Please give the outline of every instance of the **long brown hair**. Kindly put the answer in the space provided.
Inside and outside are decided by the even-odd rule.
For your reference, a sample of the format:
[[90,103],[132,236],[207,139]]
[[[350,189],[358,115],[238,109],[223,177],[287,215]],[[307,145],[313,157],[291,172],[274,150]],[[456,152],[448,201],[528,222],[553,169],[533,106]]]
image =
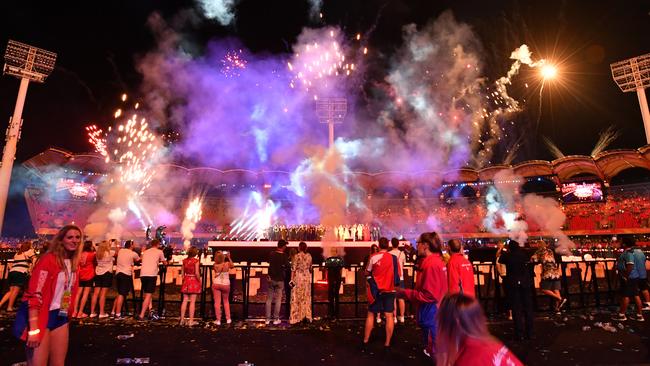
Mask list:
[[[74,225],[67,225],[62,228],[59,231],[52,240],[48,248],[48,253],[52,253],[55,255],[57,263],[61,269],[65,268],[64,260],[66,257],[65,249],[63,244],[63,240],[67,234],[71,230],[75,230],[79,232],[82,240],[83,240],[83,232],[78,226]],[[80,242],[71,259],[71,271],[73,272],[77,270],[80,256],[83,246]]]
[[109,242],[105,240],[99,244],[96,254],[96,258],[100,260],[104,258],[106,255],[110,255],[110,242]]
[[452,294],[444,297],[436,314],[437,320],[436,351],[436,364],[440,366],[447,366],[455,363],[459,353],[459,349],[468,337],[479,339],[488,340],[492,338],[487,328],[486,319],[480,304],[473,298],[460,294]]

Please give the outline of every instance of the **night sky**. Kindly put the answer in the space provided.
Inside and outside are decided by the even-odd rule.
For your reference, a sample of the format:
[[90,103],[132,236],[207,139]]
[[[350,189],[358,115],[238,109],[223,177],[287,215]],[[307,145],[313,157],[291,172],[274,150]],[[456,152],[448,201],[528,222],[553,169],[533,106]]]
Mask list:
[[[518,99],[525,98],[527,107],[520,120],[522,129],[526,129],[526,142],[515,162],[532,159],[553,159],[539,139],[542,135],[550,137],[565,154],[589,154],[601,131],[613,124],[622,134],[609,148],[638,148],[646,143],[636,94],[622,94],[610,77],[610,63],[650,52],[650,2],[638,0],[620,1],[493,1],[477,0],[433,1],[323,0],[322,22],[315,22],[309,18],[309,4],[305,1],[240,0],[236,2],[236,21],[227,28],[203,17],[194,1],[119,0],[102,2],[94,1],[44,2],[28,1],[4,3],[0,12],[0,46],[3,50],[9,38],[56,52],[58,56],[56,68],[44,85],[31,83],[23,115],[24,123],[16,161],[21,162],[54,145],[76,152],[91,151],[83,127],[89,124],[109,121],[122,92],[137,96],[142,77],[135,68],[137,60],[155,47],[155,40],[146,23],[149,16],[156,11],[173,26],[181,13],[191,20],[175,25],[175,30],[192,42],[199,51],[212,39],[236,36],[252,53],[265,54],[289,53],[291,45],[305,26],[338,25],[350,38],[359,32],[370,35],[369,43],[374,59],[367,76],[367,83],[385,77],[382,66],[390,63],[391,56],[402,43],[402,27],[410,22],[421,26],[450,9],[459,22],[469,23],[479,37],[484,49],[485,76],[492,80],[506,72],[511,62],[508,58],[511,51],[524,43],[530,46],[534,56],[554,60],[561,64],[561,82],[548,85],[544,91],[541,119],[537,128],[538,96],[534,93],[517,95]],[[13,109],[19,82],[14,77],[0,77],[0,132],[4,130]]]

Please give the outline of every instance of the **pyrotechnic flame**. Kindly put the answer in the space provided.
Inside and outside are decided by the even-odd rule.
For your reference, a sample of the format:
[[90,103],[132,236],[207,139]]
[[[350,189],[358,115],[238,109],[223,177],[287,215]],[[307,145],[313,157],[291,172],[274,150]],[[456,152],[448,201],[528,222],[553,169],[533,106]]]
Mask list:
[[202,201],[200,197],[196,197],[190,201],[186,210],[184,219],[181,226],[181,232],[183,236],[184,242],[184,246],[186,249],[190,246],[193,236],[193,232],[196,227],[196,223],[201,220],[202,210]]

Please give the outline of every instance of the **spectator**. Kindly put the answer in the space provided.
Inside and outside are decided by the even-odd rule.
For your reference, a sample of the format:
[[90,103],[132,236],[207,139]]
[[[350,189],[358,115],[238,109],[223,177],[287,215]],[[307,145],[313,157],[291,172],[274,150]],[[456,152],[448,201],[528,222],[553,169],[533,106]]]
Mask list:
[[419,266],[420,271],[415,289],[411,290],[407,289],[400,293],[400,297],[403,296],[418,305],[418,314],[417,321],[423,332],[424,353],[429,357],[433,357],[435,353],[436,316],[438,305],[448,290],[447,270],[442,259],[442,243],[437,233],[433,232],[426,232],[421,234],[417,242],[418,256],[423,258]]
[[505,264],[507,273],[505,280],[508,289],[509,303],[512,308],[513,318],[515,330],[515,338],[521,341],[524,337],[530,340],[533,336],[533,319],[532,290],[533,282],[528,264],[529,258],[517,241],[510,240],[508,246],[509,251],[502,254],[499,258],[499,263]]
[[459,293],[447,295],[442,301],[437,316],[438,327],[436,339],[436,366],[523,366],[522,362],[500,342],[491,336],[487,328],[486,319],[480,304],[471,297]]
[[[196,257],[198,254],[198,249],[192,246],[188,251],[188,257],[183,260],[182,268],[183,282],[181,287],[181,291],[183,298],[180,311],[180,325],[184,325],[193,326],[197,324],[194,320],[196,296],[200,294],[202,289],[201,282],[199,278],[199,261]],[[185,311],[187,307],[189,301],[189,320],[185,321]]]
[[76,312],[72,314],[72,318],[86,318],[88,315],[84,313],[84,310],[88,296],[93,285],[93,280],[95,273],[95,266],[96,264],[94,247],[92,241],[85,241],[83,245],[83,250],[80,257],[79,266],[79,286],[80,290],[78,291],[74,301]]
[[[277,249],[270,253],[268,275],[268,291],[266,303],[266,319],[265,324],[268,325],[273,319],[273,324],[277,325],[281,323],[279,317],[285,280],[286,270],[288,266],[288,259],[285,253],[286,247],[288,243],[285,239],[278,240]],[[273,310],[273,315],[271,312],[272,305],[274,305]]]
[[[109,315],[105,312],[106,294],[109,288],[112,287],[113,275],[113,265],[115,254],[115,252],[111,249],[109,241],[102,241],[99,245],[95,256],[97,264],[95,271],[94,284],[95,286],[91,302],[91,318],[96,316],[100,319],[107,318]],[[95,311],[98,299],[99,299],[99,316]]]
[[[163,252],[159,247],[161,242],[157,239],[153,239],[150,243],[150,248],[145,250],[142,254],[142,264],[140,273],[141,285],[141,290],[144,294],[144,297],[141,310],[139,316],[135,319],[143,320],[146,312],[150,308],[152,301],[152,295],[155,290],[157,281],[160,263],[166,264],[167,262]],[[150,312],[150,319],[152,318],[152,314]]]
[[[631,318],[638,321],[645,321],[642,312],[642,305],[639,293],[639,281],[641,274],[638,267],[635,262],[634,248],[635,242],[631,236],[627,236],[622,239],[623,246],[625,250],[620,256],[617,262],[617,266],[621,283],[620,286],[622,293],[619,313],[613,317],[614,320],[621,321],[627,320],[626,314],[630,299],[634,297],[637,313]],[[645,270],[645,260],[643,266]]]
[[563,307],[567,300],[561,297],[561,281],[560,283],[561,273],[559,265],[556,261],[554,253],[545,241],[541,240],[538,243],[538,249],[531,258],[531,262],[537,262],[542,265],[542,269],[540,286],[542,293],[549,296],[555,300],[554,311],[559,314],[562,307]]
[[294,324],[306,319],[310,322],[312,321],[311,300],[311,285],[312,257],[307,251],[307,244],[304,242],[299,242],[299,251],[294,257],[291,262],[291,280],[290,284],[291,290],[291,310],[289,323]]
[[[399,289],[404,289],[403,272],[405,267],[406,261],[406,256],[404,252],[399,249],[399,240],[394,237],[391,240],[392,251],[390,249],[389,253],[395,256],[398,260],[402,273],[399,274],[402,279],[399,285]],[[405,300],[401,298],[396,299],[396,307],[394,315],[394,319],[395,323],[399,322],[404,324],[405,318]],[[396,311],[399,310],[399,312]]]
[[459,239],[453,239],[448,242],[450,257],[447,266],[449,294],[459,293],[474,298],[475,296],[475,287],[473,267],[472,265],[464,255],[462,244]]
[[116,263],[116,279],[118,295],[114,305],[114,310],[115,312],[110,315],[113,315],[115,320],[121,320],[122,318],[121,312],[124,301],[129,292],[133,292],[133,267],[134,263],[140,260],[140,256],[131,249],[133,245],[133,241],[127,240],[124,245],[124,248],[118,251]]
[[501,285],[502,285],[505,297],[505,307],[507,310],[507,316],[509,320],[512,320],[512,309],[509,302],[509,290],[507,281],[505,280],[507,275],[507,269],[505,265],[499,262],[500,256],[508,250],[504,248],[504,242],[500,240],[497,244],[497,251],[495,257],[496,262],[495,265],[497,272],[499,276]]
[[226,323],[228,324],[232,323],[231,316],[229,299],[230,289],[230,279],[229,272],[234,266],[231,258],[229,252],[225,251],[223,252],[218,252],[215,257],[215,262],[213,268],[213,283],[212,288],[214,304],[215,316],[216,316],[215,325],[221,325],[221,304],[223,301],[223,306],[226,318]]
[[[21,339],[26,341],[27,365],[61,365],[65,364],[69,338],[68,315],[74,313],[74,304],[72,300],[78,291],[78,271],[79,259],[82,248],[81,244],[82,232],[77,226],[68,225],[60,229],[51,242],[47,253],[42,255],[36,263],[24,297],[21,313],[17,315],[17,326],[20,318],[24,321],[23,325],[15,329],[20,335]],[[22,309],[27,309],[26,314],[22,314]]]
[[34,255],[33,251],[31,249],[31,242],[23,242],[20,246],[18,251],[13,258],[13,263],[8,274],[9,290],[2,298],[0,301],[0,309],[5,302],[8,302],[7,311],[12,312],[14,311],[14,303],[20,291],[28,281],[29,273],[31,268]]
[[401,268],[396,257],[388,253],[389,245],[388,238],[382,237],[379,240],[379,252],[371,256],[366,267],[366,276],[368,280],[367,292],[368,300],[368,311],[364,329],[363,346],[365,348],[369,340],[375,320],[375,314],[384,313],[386,320],[386,324],[385,328],[386,336],[384,345],[385,349],[389,348],[394,326],[393,314],[394,310],[396,285],[399,285]]

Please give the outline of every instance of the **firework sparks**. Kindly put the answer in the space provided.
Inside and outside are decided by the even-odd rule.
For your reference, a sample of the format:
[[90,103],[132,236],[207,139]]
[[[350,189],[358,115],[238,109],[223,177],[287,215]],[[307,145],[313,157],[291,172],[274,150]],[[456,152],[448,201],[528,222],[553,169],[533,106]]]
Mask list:
[[240,76],[240,72],[246,68],[248,62],[243,58],[243,52],[241,49],[237,51],[231,51],[227,53],[221,61],[222,65],[221,72],[227,77],[236,77]]
[[[330,87],[335,78],[348,76],[355,70],[356,64],[348,59],[342,42],[343,36],[339,30],[333,28],[328,30],[322,35],[316,35],[308,42],[302,42],[294,48],[295,53],[291,61],[287,63],[287,67],[294,75],[290,83],[291,88],[302,88],[308,92],[313,92],[314,99],[318,99],[318,94],[313,91],[326,89]],[[362,36],[356,35],[356,41],[360,40]],[[367,48],[363,48],[364,55],[368,53]]]
[[106,133],[95,125],[90,125],[85,128],[87,132],[89,137],[89,142],[95,147],[95,151],[99,153],[106,158],[106,162],[110,161],[109,160],[109,155],[107,149],[107,144]]

